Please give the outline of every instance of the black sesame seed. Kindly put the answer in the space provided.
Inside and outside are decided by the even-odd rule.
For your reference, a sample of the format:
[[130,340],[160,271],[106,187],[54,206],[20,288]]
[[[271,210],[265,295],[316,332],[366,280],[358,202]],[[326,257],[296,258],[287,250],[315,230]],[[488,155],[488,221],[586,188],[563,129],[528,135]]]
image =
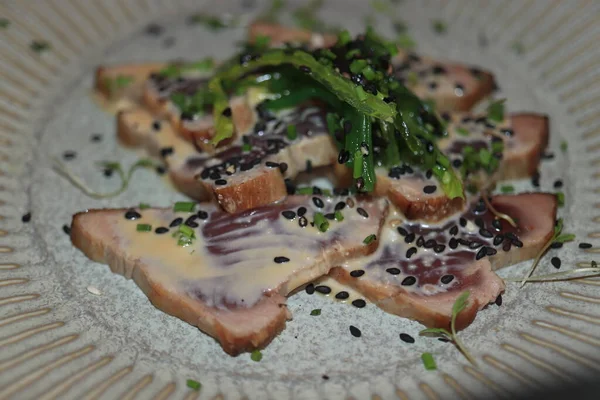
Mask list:
[[480,260],[481,259],[487,255],[487,252],[486,247],[482,247],[477,253],[475,258],[476,260]]
[[559,269],[561,266],[561,259],[557,257],[552,257],[551,260],[552,265],[557,269]]
[[484,228],[482,228],[479,230],[479,234],[484,237],[487,238],[492,238],[493,236],[493,234],[488,230]]
[[218,171],[214,171],[210,173],[209,178],[213,180],[216,180],[221,179],[221,176]]
[[107,168],[103,169],[103,175],[107,178],[108,178],[112,177],[114,170],[110,168]]
[[274,162],[268,161],[264,164],[268,167],[271,168],[279,168],[280,164]]
[[450,234],[454,236],[458,234],[458,226],[454,225],[449,231]]
[[578,247],[581,249],[588,249],[592,248],[592,244],[584,242],[581,243],[580,242]]
[[408,334],[404,333],[400,333],[399,337],[400,337],[401,340],[407,343],[414,343],[415,341],[415,339],[411,336]]
[[563,243],[561,242],[553,242],[550,247],[553,249],[559,249],[563,247]]
[[70,235],[71,231],[71,227],[65,224],[65,225],[62,226],[62,228],[63,232],[67,234],[68,235]]
[[446,246],[443,244],[438,244],[433,248],[435,253],[442,253],[445,249]]
[[459,159],[454,159],[452,162],[453,167],[456,168],[460,168],[462,165],[462,161]]
[[155,131],[160,131],[161,127],[161,123],[158,121],[154,121],[152,124],[152,129]]
[[346,291],[341,291],[335,295],[336,300],[337,299],[344,300],[349,298],[349,293]]
[[362,176],[358,178],[357,177],[355,185],[358,191],[362,190],[364,187],[364,179]]
[[429,82],[429,84],[428,85],[430,90],[433,90],[437,89],[438,85],[436,82]]
[[493,228],[494,228],[499,231],[503,230],[502,229],[502,224],[500,220],[498,219],[494,219],[491,224]]
[[350,272],[350,275],[355,278],[357,278],[362,276],[366,273],[364,272],[366,271],[358,269],[360,270],[354,270]]
[[502,295],[500,295],[502,294],[498,295],[495,301],[495,303],[497,306],[501,306],[503,302]]
[[335,207],[335,210],[338,211],[342,210],[346,207],[346,203],[342,201],[340,202],[338,202]]
[[328,213],[324,215],[325,218],[330,220],[334,220],[335,218],[335,214],[333,213]]
[[405,277],[401,283],[401,285],[406,286],[410,286],[415,284],[416,282],[416,278],[413,276],[407,276],[406,279]]
[[555,156],[554,153],[548,152],[544,152],[541,156],[542,159],[545,160],[550,160],[554,159]]
[[399,275],[401,273],[400,269],[396,268],[397,267],[393,267],[391,268],[387,268],[386,271],[387,272],[393,275]]
[[307,66],[303,65],[302,64],[299,68],[300,71],[308,74],[312,72],[311,69]]
[[351,334],[355,337],[361,337],[362,334],[360,330],[354,326],[350,325],[349,328]]
[[480,228],[484,228],[485,225],[483,219],[479,217],[476,217],[474,221],[475,225]]
[[441,277],[441,282],[444,284],[448,284],[454,280],[454,275],[449,274]]
[[220,186],[226,185],[227,184],[227,180],[223,179],[218,179],[215,181],[215,185]]
[[554,182],[553,187],[556,189],[562,188],[563,187],[563,183],[562,180],[558,179]]
[[433,173],[431,169],[430,169],[426,171],[426,177],[427,179],[431,179]]
[[511,246],[512,246],[511,242],[507,241],[508,242],[505,242],[502,248],[503,251],[507,252],[511,250]]
[[465,218],[461,217],[459,221],[459,222],[461,226],[461,227],[465,227],[467,224],[467,220]]
[[184,225],[185,225],[191,228],[196,228],[200,225],[193,219],[188,218],[185,222]]
[[419,236],[419,237],[416,242],[417,247],[422,247],[425,241],[424,240],[423,236]]
[[496,246],[500,245],[504,240],[504,235],[500,234],[499,234],[494,237],[493,244]]
[[411,243],[415,240],[415,236],[416,236],[414,232],[410,232],[412,233],[406,235],[404,241],[405,239],[405,243]]
[[323,193],[321,189],[317,186],[313,186],[312,189],[313,196],[314,195],[322,195]]
[[416,254],[417,250],[417,248],[416,247],[412,247],[408,249],[406,253],[406,258],[409,259],[413,256],[412,255]]
[[306,217],[303,216],[299,218],[298,222],[299,226],[303,228],[307,226],[308,225],[308,221]]
[[313,283],[309,283],[306,287],[305,290],[307,294],[312,295],[315,291],[315,287]]
[[358,207],[356,211],[357,211],[358,214],[365,218],[368,218],[369,216],[367,212],[367,211],[360,207]]
[[228,107],[224,109],[222,113],[223,116],[228,117],[228,118],[232,116],[232,111],[230,107]]
[[459,238],[458,240],[457,238],[457,242],[462,245],[465,246],[470,246],[471,242],[463,238]]
[[523,242],[518,239],[513,239],[511,242],[512,245],[516,247],[521,248],[523,247]]
[[351,302],[352,305],[358,308],[363,308],[367,305],[366,304],[365,300],[361,299],[357,299]]
[[183,218],[179,217],[175,219],[170,223],[169,227],[176,227],[182,224],[183,222]]
[[199,219],[206,220],[208,217],[208,212],[201,210],[199,210],[196,214]]
[[404,236],[408,235],[408,231],[402,227],[400,226],[396,228],[398,229],[397,230],[400,235]]
[[452,249],[456,249],[458,246],[458,242],[455,238],[451,238],[449,242],[449,247]]
[[155,233],[158,234],[163,234],[169,231],[169,229],[165,227],[158,227],[155,229]]
[[173,154],[174,150],[173,147],[165,147],[160,150],[160,154],[163,158],[168,156],[169,155]]
[[29,212],[24,215],[23,215],[21,219],[23,223],[27,223],[30,222],[31,218],[31,213]]
[[293,211],[290,210],[286,210],[282,212],[282,215],[287,219],[291,220],[295,218],[296,217],[296,213]]
[[210,169],[206,168],[201,172],[200,177],[201,179],[205,179],[209,178],[209,177],[211,173]]
[[322,294],[327,294],[331,293],[331,288],[328,286],[324,285],[320,285],[315,287],[315,291],[316,291]]
[[66,160],[71,160],[75,158],[76,156],[76,152],[74,151],[68,150],[63,153],[63,158]]
[[497,254],[497,250],[491,247],[485,247],[486,251],[486,255],[488,256],[492,256],[496,254]]
[[322,379],[325,380],[329,380],[329,376],[327,375],[322,375]]
[[539,171],[536,171],[532,177],[531,180],[532,185],[535,187],[539,187],[540,185],[540,175]]
[[274,258],[274,262],[279,264],[284,263],[286,263],[290,261],[290,259],[286,257],[282,256],[279,256]]
[[133,210],[128,210],[125,214],[125,218],[129,220],[135,220],[141,218],[141,215],[137,212]]
[[476,249],[480,248],[483,244],[479,242],[473,241],[474,242],[470,242],[468,245],[470,249]]
[[281,173],[285,173],[286,172],[288,168],[288,164],[283,162],[281,164],[280,162],[279,168]]
[[350,155],[350,153],[346,150],[342,149],[339,154],[338,157],[338,163],[340,164],[344,164],[349,161]]
[[424,247],[427,249],[435,247],[437,243],[436,242],[434,239],[430,239],[426,241],[425,240]]
[[480,199],[476,204],[473,210],[476,213],[482,213],[486,211],[487,209],[484,201],[482,200],[484,199]]
[[317,208],[322,208],[324,207],[324,203],[323,202],[320,198],[316,197],[313,197],[312,200],[314,204]]
[[297,215],[301,217],[305,215],[307,211],[306,207],[302,207],[304,206],[300,207],[299,207],[297,211]]
[[102,135],[100,134],[93,134],[91,137],[91,141],[95,142],[99,142],[102,141]]

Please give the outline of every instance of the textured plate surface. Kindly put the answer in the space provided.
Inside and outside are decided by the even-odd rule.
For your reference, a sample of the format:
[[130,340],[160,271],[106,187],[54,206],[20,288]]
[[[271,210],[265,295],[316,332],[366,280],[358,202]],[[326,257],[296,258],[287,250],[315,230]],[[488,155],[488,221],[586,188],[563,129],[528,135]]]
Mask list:
[[[234,359],[224,354],[213,340],[192,327],[155,309],[132,282],[110,273],[106,266],[93,263],[72,247],[61,227],[70,222],[71,213],[88,208],[125,206],[142,201],[164,206],[180,197],[153,174],[142,171],[125,195],[102,201],[88,199],[51,170],[50,158],[72,149],[78,154],[70,163],[92,186],[108,189],[117,184],[93,167],[96,160],[120,160],[127,166],[139,156],[116,145],[113,117],[99,110],[89,95],[94,69],[98,64],[175,58],[226,57],[246,31],[242,28],[213,33],[185,23],[186,16],[198,11],[239,14],[246,23],[261,6],[260,2],[129,0],[50,0],[42,2],[6,0],[0,7],[0,16],[10,24],[0,29],[0,309],[0,398],[201,398],[205,399],[362,398],[441,398],[504,397],[600,373],[600,279],[593,278],[557,283],[508,285],[503,306],[485,309],[461,337],[479,361],[479,369],[468,365],[453,346],[421,337],[411,346],[399,340],[398,333],[405,332],[417,338],[420,325],[385,314],[372,305],[359,310],[318,296],[295,295],[288,304],[294,316],[284,333],[263,352],[263,361],[255,364],[246,354]],[[563,178],[567,206],[561,210],[568,231],[577,234],[577,241],[560,250],[564,270],[600,261],[600,7],[599,1],[501,0],[404,1],[394,6],[397,16],[402,16],[422,53],[484,66],[495,73],[510,110],[530,110],[551,114],[553,160],[542,162],[542,189],[551,190],[555,178]],[[373,13],[382,32],[392,34],[389,16],[374,13],[367,2],[328,0],[321,14],[324,19],[359,31],[366,16]],[[422,351],[434,352],[439,370],[426,373],[419,359]],[[431,21],[437,18],[446,22],[448,29],[444,35],[434,34]],[[503,270],[502,276],[521,276],[530,263]],[[30,50],[32,40],[49,42],[50,50],[39,53]],[[203,382],[199,393],[185,387],[188,377]],[[146,27],[154,21],[165,29],[157,35],[147,34]],[[348,333],[350,323],[363,330],[359,340]],[[536,272],[552,272],[547,256]],[[32,222],[23,225],[21,215],[32,212]],[[592,249],[577,249],[580,241],[593,243]],[[89,140],[94,133],[104,134],[99,144]],[[319,318],[308,315],[313,308],[324,310]],[[570,144],[566,153],[558,147],[563,138]],[[518,189],[532,189],[527,181],[517,185]]]

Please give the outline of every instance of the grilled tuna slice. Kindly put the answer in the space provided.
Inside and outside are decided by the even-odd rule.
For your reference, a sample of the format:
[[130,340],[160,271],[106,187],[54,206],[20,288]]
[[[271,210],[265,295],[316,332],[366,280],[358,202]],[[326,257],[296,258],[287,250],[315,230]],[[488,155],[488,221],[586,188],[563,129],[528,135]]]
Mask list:
[[[449,328],[452,306],[459,294],[467,290],[471,292],[467,309],[460,314],[456,324],[460,330],[470,324],[478,311],[496,299],[504,291],[504,282],[493,270],[534,257],[553,234],[557,203],[554,195],[537,193],[492,197],[491,202],[496,210],[509,215],[519,223],[516,229],[503,220],[499,220],[488,210],[482,200],[475,202],[472,208],[461,216],[437,225],[423,225],[416,223],[406,222],[391,226],[395,220],[392,214],[384,229],[378,250],[370,256],[346,262],[343,266],[332,269],[330,275],[340,282],[353,288],[387,312],[419,321],[428,327]],[[356,269],[364,270],[364,274],[357,278],[349,274]]]
[[[294,177],[310,165],[314,168],[331,164],[337,157],[337,151],[326,129],[325,113],[316,107],[302,107],[283,111],[258,122],[251,133],[239,138],[228,146],[214,154],[205,153],[177,135],[167,121],[155,120],[150,113],[142,109],[122,111],[118,116],[118,135],[123,143],[132,146],[143,146],[152,154],[162,156],[167,164],[170,176],[179,190],[197,200],[206,200],[212,195],[227,212],[234,213],[282,200],[287,194],[285,179]],[[294,136],[288,135],[288,126],[294,126]]]
[[[170,209],[121,209],[93,210],[77,214],[73,218],[71,236],[73,244],[92,260],[109,264],[112,271],[134,280],[156,307],[198,327],[216,339],[227,353],[234,355],[266,346],[283,328],[290,315],[285,306],[285,296],[298,287],[327,273],[331,267],[352,258],[369,254],[377,248],[377,240],[364,244],[365,237],[372,234],[378,237],[388,209],[387,200],[363,198],[331,198],[316,196],[289,196],[285,202],[232,215],[224,212],[211,203],[202,203],[193,212],[175,212]],[[344,215],[343,221],[328,219],[337,208]]]
[[[495,86],[493,75],[489,72],[473,67],[461,64],[437,60],[399,49],[399,53],[392,61],[396,76],[421,99],[434,101],[438,111],[467,111],[484,98],[491,94]],[[289,42],[306,43],[313,48],[333,46],[337,39],[332,35],[312,33],[308,31],[260,22],[255,22],[249,26],[249,39],[254,40],[260,36],[269,37],[271,45],[279,46]]]
[[[445,114],[448,124],[448,136],[437,143],[439,147],[448,157],[456,169],[460,170],[465,160],[466,150],[468,146],[475,152],[485,149],[489,152],[491,162],[497,163],[497,169],[491,174],[478,172],[470,174],[468,179],[484,189],[491,188],[498,180],[530,177],[536,170],[542,153],[548,142],[548,119],[545,115],[529,113],[512,114],[509,119],[497,124],[490,122],[485,115],[475,115],[460,113]],[[441,189],[437,180],[429,171],[422,171],[404,164],[389,169],[381,168],[377,170],[377,182],[374,194],[388,197],[409,220],[418,219],[431,222],[439,221],[461,210],[464,206],[464,200],[457,198],[450,200]],[[339,180],[347,183],[351,181],[350,172],[342,165],[336,165],[335,169]],[[495,151],[495,142],[503,142],[502,151]]]
[[114,103],[114,108],[118,111],[138,104],[141,100],[145,85],[149,76],[164,67],[166,63],[144,63],[142,64],[130,64],[110,66],[101,66],[96,69],[95,75],[94,90],[104,103]]

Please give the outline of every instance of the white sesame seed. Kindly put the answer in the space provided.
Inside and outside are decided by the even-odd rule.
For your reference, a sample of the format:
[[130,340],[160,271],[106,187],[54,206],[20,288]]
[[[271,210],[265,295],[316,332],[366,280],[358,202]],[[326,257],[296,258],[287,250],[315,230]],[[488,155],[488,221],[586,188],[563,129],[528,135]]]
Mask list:
[[94,295],[98,296],[102,295],[102,292],[97,288],[93,286],[88,286],[87,289],[88,292]]

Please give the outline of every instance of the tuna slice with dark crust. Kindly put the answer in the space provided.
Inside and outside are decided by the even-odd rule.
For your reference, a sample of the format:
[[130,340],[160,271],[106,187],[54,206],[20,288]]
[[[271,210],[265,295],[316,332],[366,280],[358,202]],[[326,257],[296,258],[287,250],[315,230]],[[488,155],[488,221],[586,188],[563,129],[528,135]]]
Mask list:
[[[199,328],[216,339],[227,353],[234,355],[266,346],[285,326],[285,321],[291,317],[285,305],[285,296],[298,287],[327,273],[331,267],[352,258],[366,255],[376,250],[377,241],[368,244],[362,243],[369,234],[379,236],[388,208],[386,200],[363,198],[330,198],[315,196],[290,196],[282,203],[233,215],[224,212],[211,203],[201,203],[193,212],[175,212],[170,209],[117,209],[93,210],[77,214],[73,217],[71,236],[73,244],[92,260],[109,264],[112,271],[134,280],[156,307]],[[345,203],[343,222],[327,219],[340,201]],[[190,245],[182,246],[193,235]],[[326,230],[323,221],[329,224]]]
[[[449,328],[452,306],[459,295],[466,290],[470,291],[468,307],[458,316],[457,329],[463,329],[473,321],[478,311],[496,299],[504,290],[504,282],[492,271],[534,257],[553,235],[557,203],[554,195],[537,193],[493,197],[491,203],[496,210],[509,215],[518,221],[518,228],[514,228],[505,221],[497,219],[487,208],[482,200],[475,202],[472,208],[462,215],[435,226],[424,226],[417,223],[406,222],[396,225],[392,215],[388,218],[378,250],[370,256],[350,261],[332,270],[329,274],[340,282],[353,288],[387,312],[419,321],[428,327]],[[350,272],[357,269],[365,270],[364,274],[357,278],[351,276]]]

